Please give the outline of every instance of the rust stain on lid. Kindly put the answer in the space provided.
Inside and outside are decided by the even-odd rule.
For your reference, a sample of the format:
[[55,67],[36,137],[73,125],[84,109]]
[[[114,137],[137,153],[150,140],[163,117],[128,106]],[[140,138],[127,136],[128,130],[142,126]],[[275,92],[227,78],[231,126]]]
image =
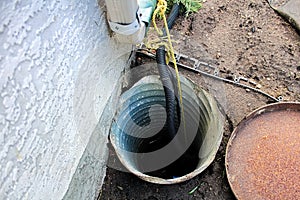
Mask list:
[[252,113],[243,120],[234,131],[228,143],[226,153],[226,170],[228,179],[231,187],[237,199],[270,199],[274,200],[279,199],[300,199],[300,103],[277,103],[262,107]]

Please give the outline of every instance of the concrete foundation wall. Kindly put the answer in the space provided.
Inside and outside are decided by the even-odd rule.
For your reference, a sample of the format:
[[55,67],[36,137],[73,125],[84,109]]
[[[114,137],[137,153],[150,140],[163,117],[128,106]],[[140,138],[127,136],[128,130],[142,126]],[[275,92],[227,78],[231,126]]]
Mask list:
[[115,101],[118,96],[118,80],[129,56],[130,45],[119,45],[110,39],[105,21],[105,15],[103,10],[96,0],[74,0],[48,1],[44,0],[26,1],[11,1],[5,0],[0,2],[0,133],[0,199],[94,199],[100,189],[105,172],[105,165],[107,154],[106,146],[108,130],[114,111]]

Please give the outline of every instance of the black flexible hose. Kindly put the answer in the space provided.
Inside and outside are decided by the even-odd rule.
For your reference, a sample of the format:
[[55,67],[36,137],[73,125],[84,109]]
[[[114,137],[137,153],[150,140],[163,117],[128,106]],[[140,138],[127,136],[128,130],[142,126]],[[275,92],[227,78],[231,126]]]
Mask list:
[[[176,102],[176,98],[175,94],[174,89],[175,88],[172,81],[172,75],[170,72],[166,63],[166,55],[164,46],[161,46],[157,49],[156,54],[156,59],[159,73],[164,89],[165,96],[166,100],[167,124],[168,133],[169,139],[171,139],[175,137],[177,131],[176,130],[177,127],[175,117],[176,119],[176,113],[181,113],[177,109]],[[174,26],[175,21],[179,14],[180,6],[179,4],[174,4],[172,8],[171,12],[167,20],[167,24],[169,29],[170,29]],[[163,36],[166,36],[166,32],[167,31],[163,30]]]
[[167,21],[168,29],[171,29],[173,26],[175,22],[175,21],[179,14],[180,8],[181,7],[180,4],[174,4],[171,11],[169,16],[168,17]]

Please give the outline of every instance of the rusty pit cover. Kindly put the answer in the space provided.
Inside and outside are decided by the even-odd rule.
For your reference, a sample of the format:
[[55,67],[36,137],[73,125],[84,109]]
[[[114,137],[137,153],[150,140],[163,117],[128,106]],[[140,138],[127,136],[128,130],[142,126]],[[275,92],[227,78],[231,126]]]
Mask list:
[[236,128],[233,132],[227,146],[225,159],[227,176],[231,187],[237,199],[243,200],[250,199],[270,199],[274,200],[291,199],[300,199],[300,103],[276,103],[262,107],[248,115]]

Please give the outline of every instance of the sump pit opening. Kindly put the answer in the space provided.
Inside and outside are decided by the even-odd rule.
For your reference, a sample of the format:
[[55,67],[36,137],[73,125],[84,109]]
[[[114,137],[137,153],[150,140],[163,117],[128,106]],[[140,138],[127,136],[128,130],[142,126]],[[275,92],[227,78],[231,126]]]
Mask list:
[[164,184],[169,184],[177,182],[181,182],[198,174],[204,170],[212,161],[220,144],[222,138],[224,118],[220,112],[214,99],[205,91],[197,87],[190,81],[182,76],[183,101],[185,116],[185,126],[181,123],[177,124],[177,133],[175,137],[171,139],[167,137],[165,119],[166,119],[165,100],[163,88],[158,76],[153,75],[144,77],[135,84],[128,90],[122,94],[119,103],[119,108],[112,126],[110,137],[113,146],[120,160],[127,169],[141,178],[147,181]]
[[[148,175],[165,179],[171,179],[183,176],[195,170],[200,160],[198,155],[203,139],[203,133],[205,133],[207,129],[207,123],[205,118],[199,119],[197,111],[201,108],[194,109],[197,103],[193,101],[185,101],[185,113],[186,111],[185,120],[186,132],[184,132],[184,128],[180,127],[179,117],[177,113],[176,124],[177,134],[184,136],[175,139],[177,140],[172,147],[174,151],[168,153],[173,154],[178,154],[179,157],[173,162],[162,168],[154,171],[147,172],[148,165],[149,167],[154,160],[141,159],[133,158],[135,164],[138,170]],[[154,110],[157,114],[150,119],[148,110],[141,115],[139,114],[143,108],[137,107],[136,114],[131,116],[139,126],[145,126],[143,122],[152,123],[155,128],[149,130],[145,129],[140,133],[149,135],[147,131],[152,131],[153,136],[144,138],[129,137],[130,142],[126,143],[129,145],[134,144],[131,150],[140,153],[135,156],[141,156],[141,153],[147,153],[156,151],[163,148],[176,138],[169,138],[167,124],[165,123],[162,129],[158,131],[158,129],[162,126],[161,121],[164,117],[165,107],[165,100],[163,90],[159,89],[155,93],[149,96],[139,93],[145,97],[142,101],[147,101],[142,106],[150,107],[150,109],[157,104],[162,105],[161,109]],[[157,163],[165,163],[165,159],[163,156],[156,160]],[[190,144],[184,146],[185,140],[188,140]],[[137,135],[137,132],[132,132],[132,135]],[[185,139],[185,135],[192,138]],[[192,132],[196,130],[196,134]]]

